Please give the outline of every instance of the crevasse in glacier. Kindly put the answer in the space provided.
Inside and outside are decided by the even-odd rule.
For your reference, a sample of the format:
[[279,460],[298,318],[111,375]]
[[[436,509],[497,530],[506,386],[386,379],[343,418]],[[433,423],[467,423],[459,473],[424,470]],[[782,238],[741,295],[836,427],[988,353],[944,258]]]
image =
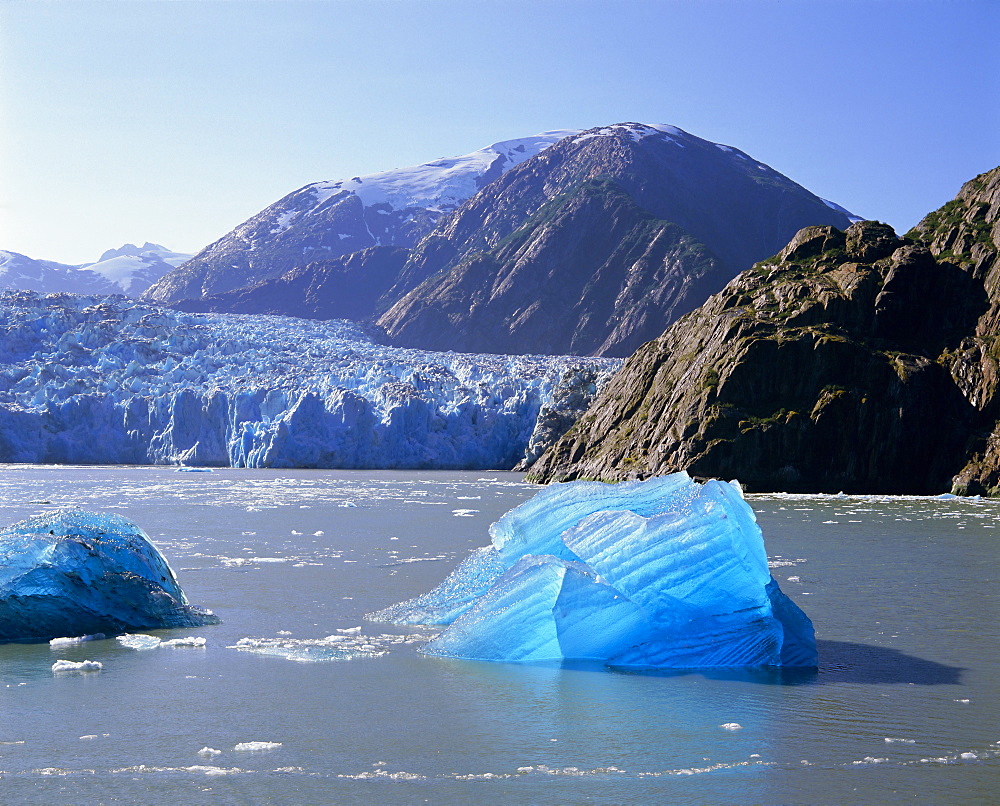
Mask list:
[[26,641],[103,633],[108,635],[141,629],[202,626],[220,621],[212,612],[190,605],[165,559],[140,528],[120,515],[68,510],[57,510],[22,521],[0,531],[0,641]]
[[616,359],[438,353],[389,347],[376,343],[359,325],[343,320],[315,321],[289,317],[182,313],[121,298],[0,292],[0,462],[178,464],[201,466],[365,468],[510,468],[523,459],[528,441],[553,438],[538,416],[551,406],[556,392],[583,371],[596,388],[622,363]]
[[649,480],[614,484],[575,482],[550,485],[491,526],[492,546],[477,550],[432,592],[369,615],[372,620],[450,625],[423,649],[426,654],[496,661],[602,660],[611,668],[812,667],[818,663],[813,628],[810,619],[784,594],[769,573],[762,533],[738,485],[713,480],[700,485],[683,472]]

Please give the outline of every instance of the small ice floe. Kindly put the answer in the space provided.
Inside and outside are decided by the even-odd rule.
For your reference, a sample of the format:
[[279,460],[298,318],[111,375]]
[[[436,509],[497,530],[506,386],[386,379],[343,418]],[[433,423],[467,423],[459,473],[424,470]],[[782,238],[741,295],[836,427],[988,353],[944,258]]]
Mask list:
[[161,641],[160,647],[181,648],[205,648],[207,643],[206,639],[202,637],[187,636],[189,637],[178,638]]
[[126,648],[140,651],[149,650],[158,648],[161,644],[161,639],[155,636],[144,634],[124,634],[116,637],[117,642]]
[[336,505],[340,508],[355,508],[358,506],[352,501],[343,501]]
[[742,725],[738,723],[734,722],[728,722],[730,723],[725,723],[719,726],[724,730],[733,731],[742,730]]
[[236,752],[255,752],[270,751],[278,748],[282,746],[282,742],[258,741],[251,741],[249,742],[241,742],[234,746],[233,750]]
[[895,743],[914,744],[915,740],[913,739],[886,737],[884,739],[885,743]]
[[360,626],[354,626],[356,627],[337,629],[338,633],[346,635],[355,635],[361,633],[362,627]]
[[222,754],[222,751],[208,746],[205,746],[198,751],[197,750],[197,754],[204,757],[214,757]]
[[51,670],[55,673],[70,672],[88,672],[99,671],[103,668],[103,664],[97,661],[86,660],[77,662],[61,659],[52,664]]
[[77,645],[86,642],[105,639],[106,636],[102,633],[95,633],[97,634],[72,637],[64,637],[54,638],[49,641],[50,648],[56,648]]
[[318,530],[313,533],[313,536],[323,536],[325,535],[325,531],[321,530]]
[[800,582],[800,577],[798,576],[790,576],[786,578],[788,582]]
[[472,509],[456,509],[452,511],[452,515],[456,517],[473,517],[480,510]]
[[954,699],[954,703],[955,702],[963,704],[967,704],[970,703],[970,699],[966,698],[962,698],[960,699]]
[[206,467],[202,467],[182,466],[184,465],[176,467],[174,472],[187,472],[192,473],[199,472],[210,473],[214,472],[213,469]]
[[477,495],[475,496],[457,496],[457,500],[481,500],[481,495]]

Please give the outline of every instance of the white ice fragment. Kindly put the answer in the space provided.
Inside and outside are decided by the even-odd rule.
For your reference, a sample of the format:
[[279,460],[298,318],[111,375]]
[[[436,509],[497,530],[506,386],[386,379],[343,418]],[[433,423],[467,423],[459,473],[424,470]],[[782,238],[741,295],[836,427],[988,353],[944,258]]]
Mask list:
[[213,748],[208,746],[205,746],[198,751],[198,755],[209,757],[214,757],[222,754],[222,751]]
[[54,672],[86,672],[99,671],[103,668],[103,664],[97,661],[86,660],[78,662],[61,659],[55,662],[50,669]]
[[352,501],[343,501],[338,504],[338,508],[355,508],[358,506]]
[[240,742],[232,749],[237,752],[256,752],[273,750],[282,746],[281,742],[260,741]]
[[158,648],[161,644],[161,639],[155,636],[144,634],[124,634],[116,637],[118,643],[127,648],[139,651],[149,650]]
[[738,723],[734,722],[728,722],[730,723],[725,723],[720,726],[723,729],[729,731],[736,731],[742,729],[742,725]]
[[194,637],[190,636],[188,637],[171,639],[161,642],[161,646],[175,648],[204,648],[208,641],[203,637]]
[[75,637],[61,637],[52,639],[48,642],[51,648],[76,645],[81,643],[98,640],[103,640],[106,636],[102,633],[97,633],[92,635],[87,635]]

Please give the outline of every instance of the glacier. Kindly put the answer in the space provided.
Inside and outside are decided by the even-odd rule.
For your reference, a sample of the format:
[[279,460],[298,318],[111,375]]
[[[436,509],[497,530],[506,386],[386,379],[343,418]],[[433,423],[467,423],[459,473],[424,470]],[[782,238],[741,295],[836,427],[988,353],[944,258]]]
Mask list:
[[57,510],[26,519],[0,531],[0,641],[28,641],[49,640],[64,636],[112,635],[139,629],[201,626],[220,622],[212,612],[189,604],[166,560],[138,525],[119,515],[70,510]]
[[438,624],[447,628],[423,647],[424,654],[479,660],[518,662],[577,660],[601,661],[612,669],[683,669],[733,667],[816,667],[817,657],[813,625],[807,615],[784,594],[769,572],[762,531],[737,482],[710,480],[702,484],[682,472],[648,480],[621,483],[577,482],[550,485],[490,526],[491,545],[476,550],[447,579],[431,592],[368,615],[368,619],[403,624]]
[[578,389],[581,373],[593,394],[621,364],[621,360],[572,357],[485,355],[431,352],[382,346],[361,326],[346,320],[305,320],[288,317],[182,313],[118,296],[43,295],[23,292],[0,292],[0,462],[94,464],[168,464],[209,467],[464,469],[508,469],[524,459],[529,443],[535,456],[539,440],[551,440],[552,407],[566,386]]

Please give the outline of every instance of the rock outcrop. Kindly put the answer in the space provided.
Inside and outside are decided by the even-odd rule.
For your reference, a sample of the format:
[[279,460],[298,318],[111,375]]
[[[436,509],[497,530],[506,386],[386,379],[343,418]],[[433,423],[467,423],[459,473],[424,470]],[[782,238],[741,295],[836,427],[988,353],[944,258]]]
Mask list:
[[587,413],[533,466],[529,478],[536,481],[640,478],[683,469],[699,477],[738,478],[751,491],[938,493],[953,487],[958,492],[988,492],[1000,483],[1000,435],[996,396],[1000,311],[996,257],[1000,240],[1000,167],[969,182],[955,200],[929,216],[904,239],[879,222],[858,222],[842,232],[830,226],[805,228],[775,257],[759,263],[655,340],[643,346],[607,384]]

